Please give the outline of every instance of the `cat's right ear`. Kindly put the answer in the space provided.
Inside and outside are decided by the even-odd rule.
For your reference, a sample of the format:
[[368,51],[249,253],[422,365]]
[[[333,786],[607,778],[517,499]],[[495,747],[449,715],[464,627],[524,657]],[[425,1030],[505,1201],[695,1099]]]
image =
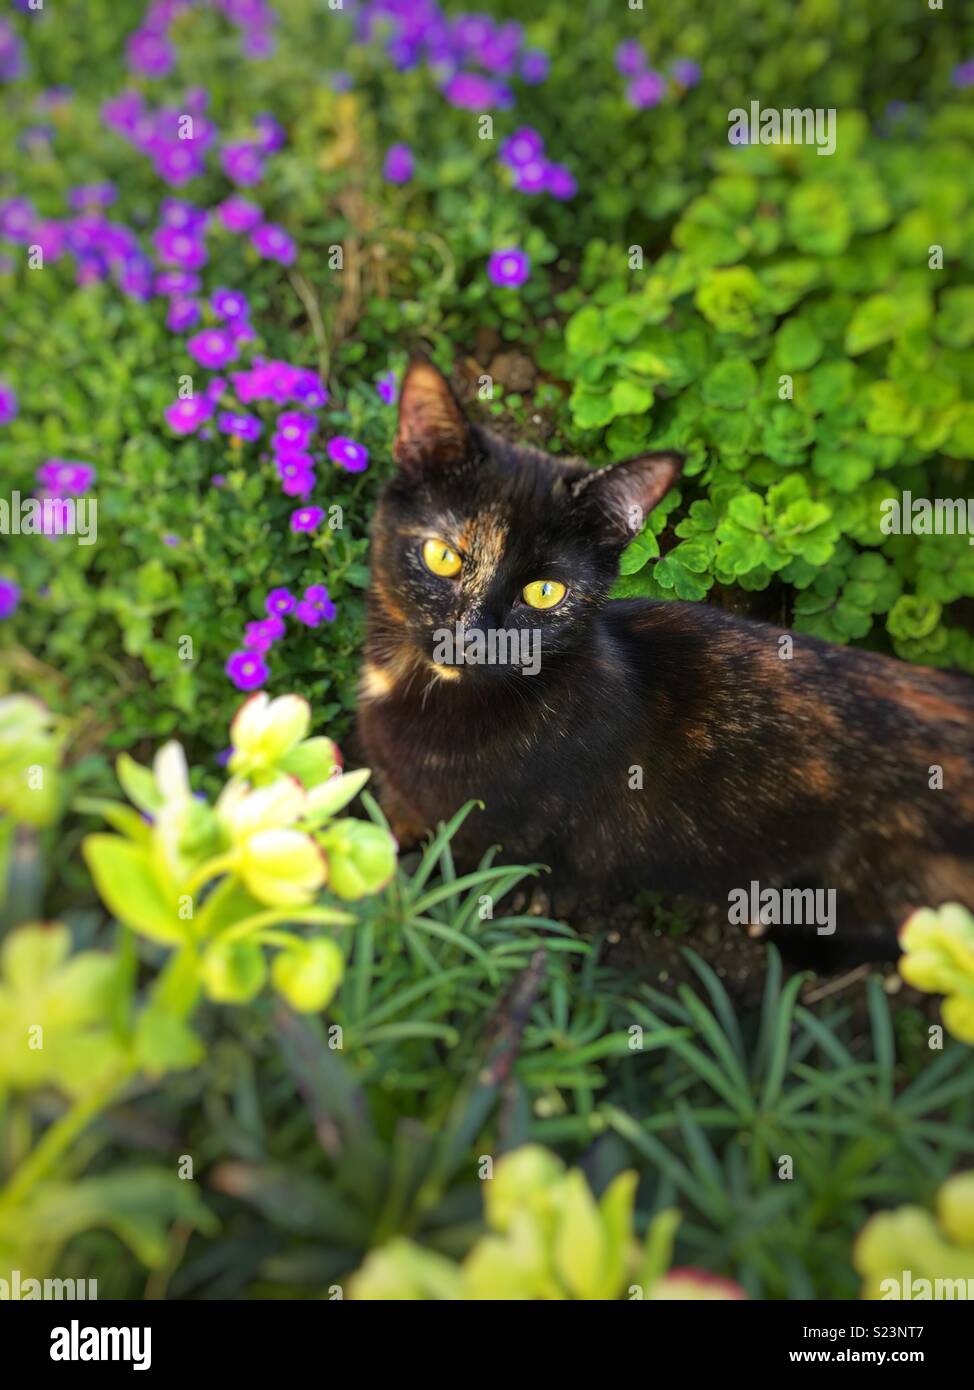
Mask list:
[[680,476],[684,460],[682,455],[666,451],[639,455],[605,468],[592,470],[576,481],[572,488],[573,495],[593,512],[601,528],[614,543],[624,545],[638,534],[649,514],[658,504]]
[[469,451],[469,432],[467,423],[446,379],[426,358],[416,356],[409,365],[401,389],[398,429],[393,458],[404,472],[415,474],[446,464],[462,461]]

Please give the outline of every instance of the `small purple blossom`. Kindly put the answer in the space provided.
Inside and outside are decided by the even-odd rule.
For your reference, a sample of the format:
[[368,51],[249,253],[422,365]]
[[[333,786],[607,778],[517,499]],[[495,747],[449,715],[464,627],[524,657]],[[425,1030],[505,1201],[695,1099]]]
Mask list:
[[291,388],[291,398],[309,408],[313,409],[325,405],[329,398],[327,389],[319,376],[311,370],[300,370]]
[[244,647],[248,649],[262,654],[269,650],[275,640],[284,633],[284,623],[280,619],[276,620],[280,625],[280,633],[270,626],[273,620],[251,622],[246,625],[244,633]]
[[956,87],[963,89],[974,86],[974,58],[965,61],[955,66],[951,75],[951,80]]
[[327,587],[323,584],[316,584],[306,588],[303,597],[303,604],[310,608],[328,621],[333,621],[336,615],[336,607],[330,597]]
[[549,166],[545,161],[536,158],[516,168],[515,173],[514,186],[519,192],[534,194],[544,192],[548,186]]
[[156,276],[154,283],[154,292],[159,295],[187,297],[196,293],[200,287],[200,278],[197,274],[187,271],[172,270],[163,272]]
[[250,241],[261,257],[277,261],[285,265],[291,265],[296,258],[296,248],[294,242],[285,230],[276,224],[266,223],[251,232]]
[[540,50],[527,50],[522,56],[519,74],[522,80],[529,85],[538,85],[544,82],[549,74],[550,62],[548,55]]
[[286,142],[286,133],[284,128],[270,113],[262,113],[255,118],[254,125],[258,133],[258,145],[265,153],[272,153],[283,147]]
[[36,478],[39,483],[53,494],[62,494],[77,495],[85,492],[95,483],[96,471],[93,466],[73,460],[66,460],[51,458],[37,469]]
[[530,259],[524,252],[516,248],[507,248],[493,253],[488,260],[487,276],[495,286],[516,288],[523,284],[528,278],[531,266]]
[[376,382],[376,391],[382,401],[389,406],[395,404],[397,397],[397,385],[395,373],[390,369],[379,376]]
[[205,210],[186,200],[174,198],[164,198],[160,206],[160,225],[182,231],[202,233],[206,219]]
[[269,671],[260,653],[246,650],[233,652],[225,664],[225,672],[236,687],[244,692],[260,688],[269,679]]
[[566,166],[553,163],[548,166],[546,185],[549,194],[559,200],[568,200],[576,195],[578,187],[575,177]]
[[641,44],[636,39],[628,39],[620,43],[615,50],[615,65],[617,70],[622,76],[631,77],[637,76],[647,68],[647,59],[645,51]]
[[17,396],[14,390],[8,383],[0,381],[0,426],[10,424],[16,417],[19,409]]
[[244,413],[227,412],[219,413],[217,420],[217,427],[220,432],[247,441],[256,441],[261,435],[263,426],[258,417]]
[[0,577],[0,620],[9,619],[15,612],[19,603],[21,591],[19,585],[12,579]]
[[234,145],[227,145],[220,151],[220,162],[225,173],[231,181],[239,186],[247,187],[255,185],[261,181],[264,171],[262,150],[258,145],[243,143]]
[[264,216],[260,207],[237,195],[233,195],[217,206],[216,211],[225,228],[233,233],[244,233],[251,230],[260,224]]
[[179,187],[205,172],[206,166],[205,156],[199,142],[186,142],[170,143],[156,143],[150,151],[156,173],[166,182],[175,187]]
[[167,407],[164,413],[167,422],[172,430],[178,434],[185,435],[193,432],[214,413],[214,405],[205,397],[197,396],[177,400]]
[[116,200],[117,190],[111,182],[105,181],[100,183],[80,186],[72,190],[69,194],[69,207],[75,211],[84,211],[92,208],[108,206]]
[[283,450],[303,450],[317,427],[317,422],[314,416],[295,411],[281,413],[277,422],[277,428],[272,441],[277,449]]
[[225,329],[209,328],[202,331],[187,341],[186,347],[188,352],[201,366],[218,369],[235,360],[238,354],[237,347],[229,333]]
[[172,68],[175,60],[175,56],[171,46],[161,34],[147,30],[138,30],[129,36],[126,46],[127,63],[131,71],[142,76],[159,77],[167,75]]
[[270,617],[284,617],[293,612],[297,601],[287,588],[278,588],[270,591],[265,598],[265,610]]
[[513,98],[509,88],[504,84],[478,73],[468,72],[458,72],[449,79],[442,90],[447,101],[456,108],[484,112],[489,111],[495,107],[506,108],[513,104]]
[[242,318],[246,319],[249,314],[249,306],[246,296],[240,291],[223,288],[216,289],[210,299],[211,306],[219,318],[226,320]]
[[369,452],[365,446],[347,436],[338,436],[328,441],[327,452],[330,459],[339,466],[349,472],[360,472],[366,470],[369,459]]
[[186,331],[196,325],[200,319],[201,311],[198,302],[192,299],[173,297],[170,302],[166,317],[166,326],[170,331],[178,333]]
[[399,142],[393,144],[387,152],[383,167],[383,176],[387,182],[395,184],[403,184],[409,182],[413,176],[414,170],[414,160],[411,148],[405,143]]
[[679,59],[673,63],[671,71],[676,81],[685,88],[695,87],[701,79],[701,68],[695,61],[687,59]]
[[531,127],[521,127],[513,132],[501,145],[499,155],[501,161],[516,169],[542,157],[544,150],[544,141],[540,133]]
[[32,205],[27,199],[16,197],[0,203],[0,235],[8,239],[18,241],[27,239],[35,223],[36,213]]
[[324,518],[324,512],[322,508],[315,506],[307,506],[298,509],[291,514],[290,525],[292,531],[298,533],[314,531],[321,523]]
[[200,268],[207,262],[207,252],[203,241],[191,232],[181,229],[160,226],[153,235],[153,241],[160,261],[167,266],[176,266],[186,270],[195,270]]
[[652,70],[647,70],[634,78],[628,85],[626,95],[630,104],[638,109],[652,108],[660,103],[666,91],[666,83],[664,78],[658,73]]

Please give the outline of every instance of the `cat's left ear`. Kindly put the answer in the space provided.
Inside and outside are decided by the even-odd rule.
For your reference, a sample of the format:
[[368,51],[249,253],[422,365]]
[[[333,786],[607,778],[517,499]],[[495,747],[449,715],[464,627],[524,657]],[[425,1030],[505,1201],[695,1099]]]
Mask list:
[[593,470],[572,484],[572,492],[579,501],[596,511],[602,526],[614,541],[624,546],[638,534],[646,519],[679,477],[684,461],[683,455],[671,452],[659,452],[636,456],[606,468]]
[[425,357],[415,357],[409,365],[401,388],[398,431],[394,449],[394,459],[404,471],[417,474],[430,467],[462,460],[470,449],[468,425],[446,379]]

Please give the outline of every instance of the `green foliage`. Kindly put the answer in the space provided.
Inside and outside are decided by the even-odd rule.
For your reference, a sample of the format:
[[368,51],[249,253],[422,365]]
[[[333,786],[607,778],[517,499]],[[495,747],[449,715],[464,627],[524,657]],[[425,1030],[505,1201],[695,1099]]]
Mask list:
[[974,156],[974,125],[968,108],[955,106],[901,136],[876,138],[856,112],[841,112],[837,153],[821,160],[812,146],[753,146],[719,154],[710,188],[688,205],[673,230],[673,247],[648,266],[629,269],[625,251],[599,240],[588,248],[577,306],[567,324],[558,372],[574,383],[570,403],[574,425],[594,446],[599,429],[610,457],[645,448],[674,447],[687,453],[681,502],[661,557],[659,539],[673,506],[656,512],[624,555],[618,594],[702,600],[715,582],[757,591],[777,579],[791,587],[795,628],[837,642],[876,638],[876,624],[886,616],[886,639],[899,656],[974,670],[968,634],[950,625],[950,605],[971,596],[974,560],[965,535],[907,538],[881,529],[882,500],[908,490],[919,496],[964,497],[970,446],[967,402],[974,385],[974,355],[963,317],[972,304],[974,264],[965,238],[944,224],[944,269],[932,268],[939,233],[925,214],[932,201],[950,205],[964,226],[974,215],[959,169]]

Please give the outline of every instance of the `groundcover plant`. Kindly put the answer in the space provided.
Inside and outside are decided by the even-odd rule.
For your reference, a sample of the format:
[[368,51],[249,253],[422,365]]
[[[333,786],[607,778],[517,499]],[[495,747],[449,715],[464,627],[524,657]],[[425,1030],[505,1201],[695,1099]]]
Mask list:
[[[974,15],[908,0],[484,2],[483,12],[430,0],[12,0],[0,26],[0,1297],[205,1300],[922,1300],[974,1298],[974,767],[974,499]],[[564,624],[611,594],[669,614],[713,610],[732,624],[712,662],[735,659],[737,622],[761,621],[769,671],[822,640],[830,689],[842,693],[850,661],[891,660],[843,716],[864,730],[861,763],[794,764],[799,811],[827,788],[834,805],[896,782],[900,718],[924,719],[923,776],[909,798],[871,803],[880,858],[853,869],[864,898],[886,901],[912,863],[873,869],[900,834],[930,835],[928,887],[854,933],[835,917],[829,877],[764,882],[742,857],[727,892],[687,895],[664,874],[593,892],[558,880],[526,827],[551,813],[553,785],[539,774],[503,845],[480,846],[475,827],[531,751],[527,708]],[[559,533],[560,565],[519,576],[515,642],[478,646],[452,621],[421,680],[402,653],[454,583],[485,593],[514,550],[476,479],[439,493],[469,429],[493,431],[508,469],[544,450],[560,489],[605,500]],[[506,738],[489,745],[492,779],[421,817],[395,776],[439,777],[416,732],[369,772],[400,690],[433,707],[450,766],[467,769],[484,743],[494,688],[451,718],[446,697],[477,663],[505,663]],[[766,747],[746,718],[729,758],[737,827],[761,823]],[[577,799],[572,859],[582,862],[608,833],[607,798],[594,782]],[[611,574],[571,572],[600,519],[627,506]],[[601,492],[566,459],[635,480],[647,454],[674,461],[665,486]],[[638,861],[646,824],[635,810],[596,858]],[[721,835],[691,839],[703,884],[721,855]],[[627,757],[619,798],[640,796],[655,774]],[[667,819],[682,826],[684,782],[666,776]],[[603,728],[623,740],[622,710],[605,704]],[[659,699],[651,655],[639,671]]]

